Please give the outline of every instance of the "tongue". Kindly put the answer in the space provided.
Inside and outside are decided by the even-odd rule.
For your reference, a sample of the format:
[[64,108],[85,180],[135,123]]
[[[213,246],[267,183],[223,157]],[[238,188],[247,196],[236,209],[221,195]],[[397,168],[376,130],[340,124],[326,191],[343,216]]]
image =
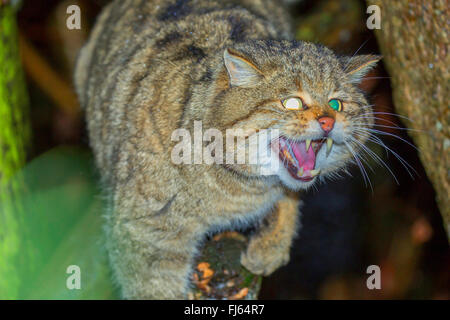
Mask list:
[[306,144],[303,140],[303,142],[291,142],[291,144],[292,150],[298,162],[300,167],[303,167],[305,171],[312,170],[314,169],[316,156],[314,151],[311,145],[310,146],[307,152],[306,149]]

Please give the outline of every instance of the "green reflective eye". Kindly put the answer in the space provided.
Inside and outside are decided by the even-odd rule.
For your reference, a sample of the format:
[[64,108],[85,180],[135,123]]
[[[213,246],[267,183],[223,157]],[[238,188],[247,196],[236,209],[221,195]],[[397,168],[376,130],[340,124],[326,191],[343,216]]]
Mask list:
[[335,110],[339,112],[342,111],[342,102],[340,100],[336,99],[331,99],[328,104],[329,104],[330,107]]

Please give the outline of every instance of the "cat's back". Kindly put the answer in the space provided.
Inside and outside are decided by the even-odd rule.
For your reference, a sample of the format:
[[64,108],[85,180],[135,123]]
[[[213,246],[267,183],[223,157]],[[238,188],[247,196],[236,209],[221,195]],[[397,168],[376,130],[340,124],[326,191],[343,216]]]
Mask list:
[[222,0],[127,0],[113,2],[106,6],[98,19],[87,44],[82,50],[76,67],[75,82],[80,102],[85,110],[90,140],[98,165],[106,175],[132,153],[148,160],[163,154],[168,155],[168,141],[173,131],[179,127],[196,85],[211,81],[211,57],[226,46],[246,39],[271,38],[286,38],[290,37],[289,24],[278,1],[268,0],[246,0],[242,1]]
[[147,57],[147,61],[159,59],[177,60],[198,59],[208,54],[213,50],[228,43],[244,41],[246,39],[273,38],[282,39],[291,37],[289,18],[278,0],[244,0],[238,1],[226,0],[117,0],[107,5],[99,16],[88,42],[81,52],[77,65],[75,76],[75,82],[83,108],[88,102],[94,91],[89,89],[104,84],[104,80],[110,78],[114,67],[132,67],[133,58],[145,52],[153,54]]

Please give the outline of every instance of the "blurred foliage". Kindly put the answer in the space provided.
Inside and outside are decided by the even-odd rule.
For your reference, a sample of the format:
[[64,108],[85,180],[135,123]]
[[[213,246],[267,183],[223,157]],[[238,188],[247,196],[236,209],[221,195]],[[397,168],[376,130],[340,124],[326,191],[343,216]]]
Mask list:
[[[115,299],[119,296],[112,284],[111,277],[103,244],[102,227],[102,216],[104,212],[96,183],[93,160],[89,151],[77,148],[62,147],[54,149],[30,162],[22,171],[21,178],[24,182],[19,193],[23,210],[15,217],[22,222],[15,234],[19,244],[17,249],[21,254],[13,259],[1,256],[4,265],[15,272],[19,281],[12,281],[0,274],[6,285],[0,293],[0,298],[17,299]],[[254,299],[259,289],[261,278],[253,275],[244,269],[239,262],[240,253],[246,246],[246,238],[235,234],[225,234],[208,242],[198,259],[194,282],[197,288],[191,299]],[[67,267],[77,265],[81,271],[81,289],[67,289],[66,280],[71,275],[66,273]],[[208,264],[207,273],[200,266]]]
[[356,0],[336,0],[332,1],[318,1],[316,6],[305,14],[300,16],[297,20],[296,37],[302,40],[320,43],[339,50],[346,48],[353,43],[357,43],[364,29],[363,16],[363,7],[360,1]]
[[15,8],[10,5],[0,3],[0,260],[0,296],[14,298],[17,292],[8,288],[9,284],[16,285],[21,279],[15,268],[1,262],[12,260],[20,254],[19,249],[20,241],[18,237],[21,222],[17,215],[22,209],[18,189],[22,186],[20,175],[11,183],[10,178],[25,164],[25,149],[29,140],[28,101],[25,81],[20,62]]
[[[24,184],[20,191],[22,205],[21,216],[15,217],[21,221],[19,232],[14,235],[19,238],[19,246],[18,250],[21,254],[13,259],[5,259],[1,256],[3,264],[16,271],[20,282],[5,281],[9,285],[0,294],[0,298],[37,299],[109,299],[117,297],[111,282],[101,239],[101,229],[102,215],[101,202],[98,196],[99,191],[95,183],[91,155],[87,151],[76,148],[58,148],[35,159],[25,167],[22,173]],[[66,281],[69,275],[65,271],[69,265],[78,265],[81,270],[81,290],[67,290]],[[3,272],[1,278],[5,279]]]

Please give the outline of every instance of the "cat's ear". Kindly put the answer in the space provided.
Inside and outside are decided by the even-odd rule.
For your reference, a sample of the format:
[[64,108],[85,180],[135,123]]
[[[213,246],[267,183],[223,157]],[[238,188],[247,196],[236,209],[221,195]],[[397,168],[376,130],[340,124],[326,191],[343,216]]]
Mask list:
[[362,79],[370,70],[374,68],[382,57],[378,55],[360,55],[356,56],[350,57],[345,57],[341,58],[343,65],[344,71],[350,76],[353,83],[359,83]]
[[263,77],[262,73],[258,69],[258,68],[245,58],[241,54],[236,52],[229,49],[225,49],[224,54],[224,61],[229,77],[231,86],[246,87],[254,87]]

